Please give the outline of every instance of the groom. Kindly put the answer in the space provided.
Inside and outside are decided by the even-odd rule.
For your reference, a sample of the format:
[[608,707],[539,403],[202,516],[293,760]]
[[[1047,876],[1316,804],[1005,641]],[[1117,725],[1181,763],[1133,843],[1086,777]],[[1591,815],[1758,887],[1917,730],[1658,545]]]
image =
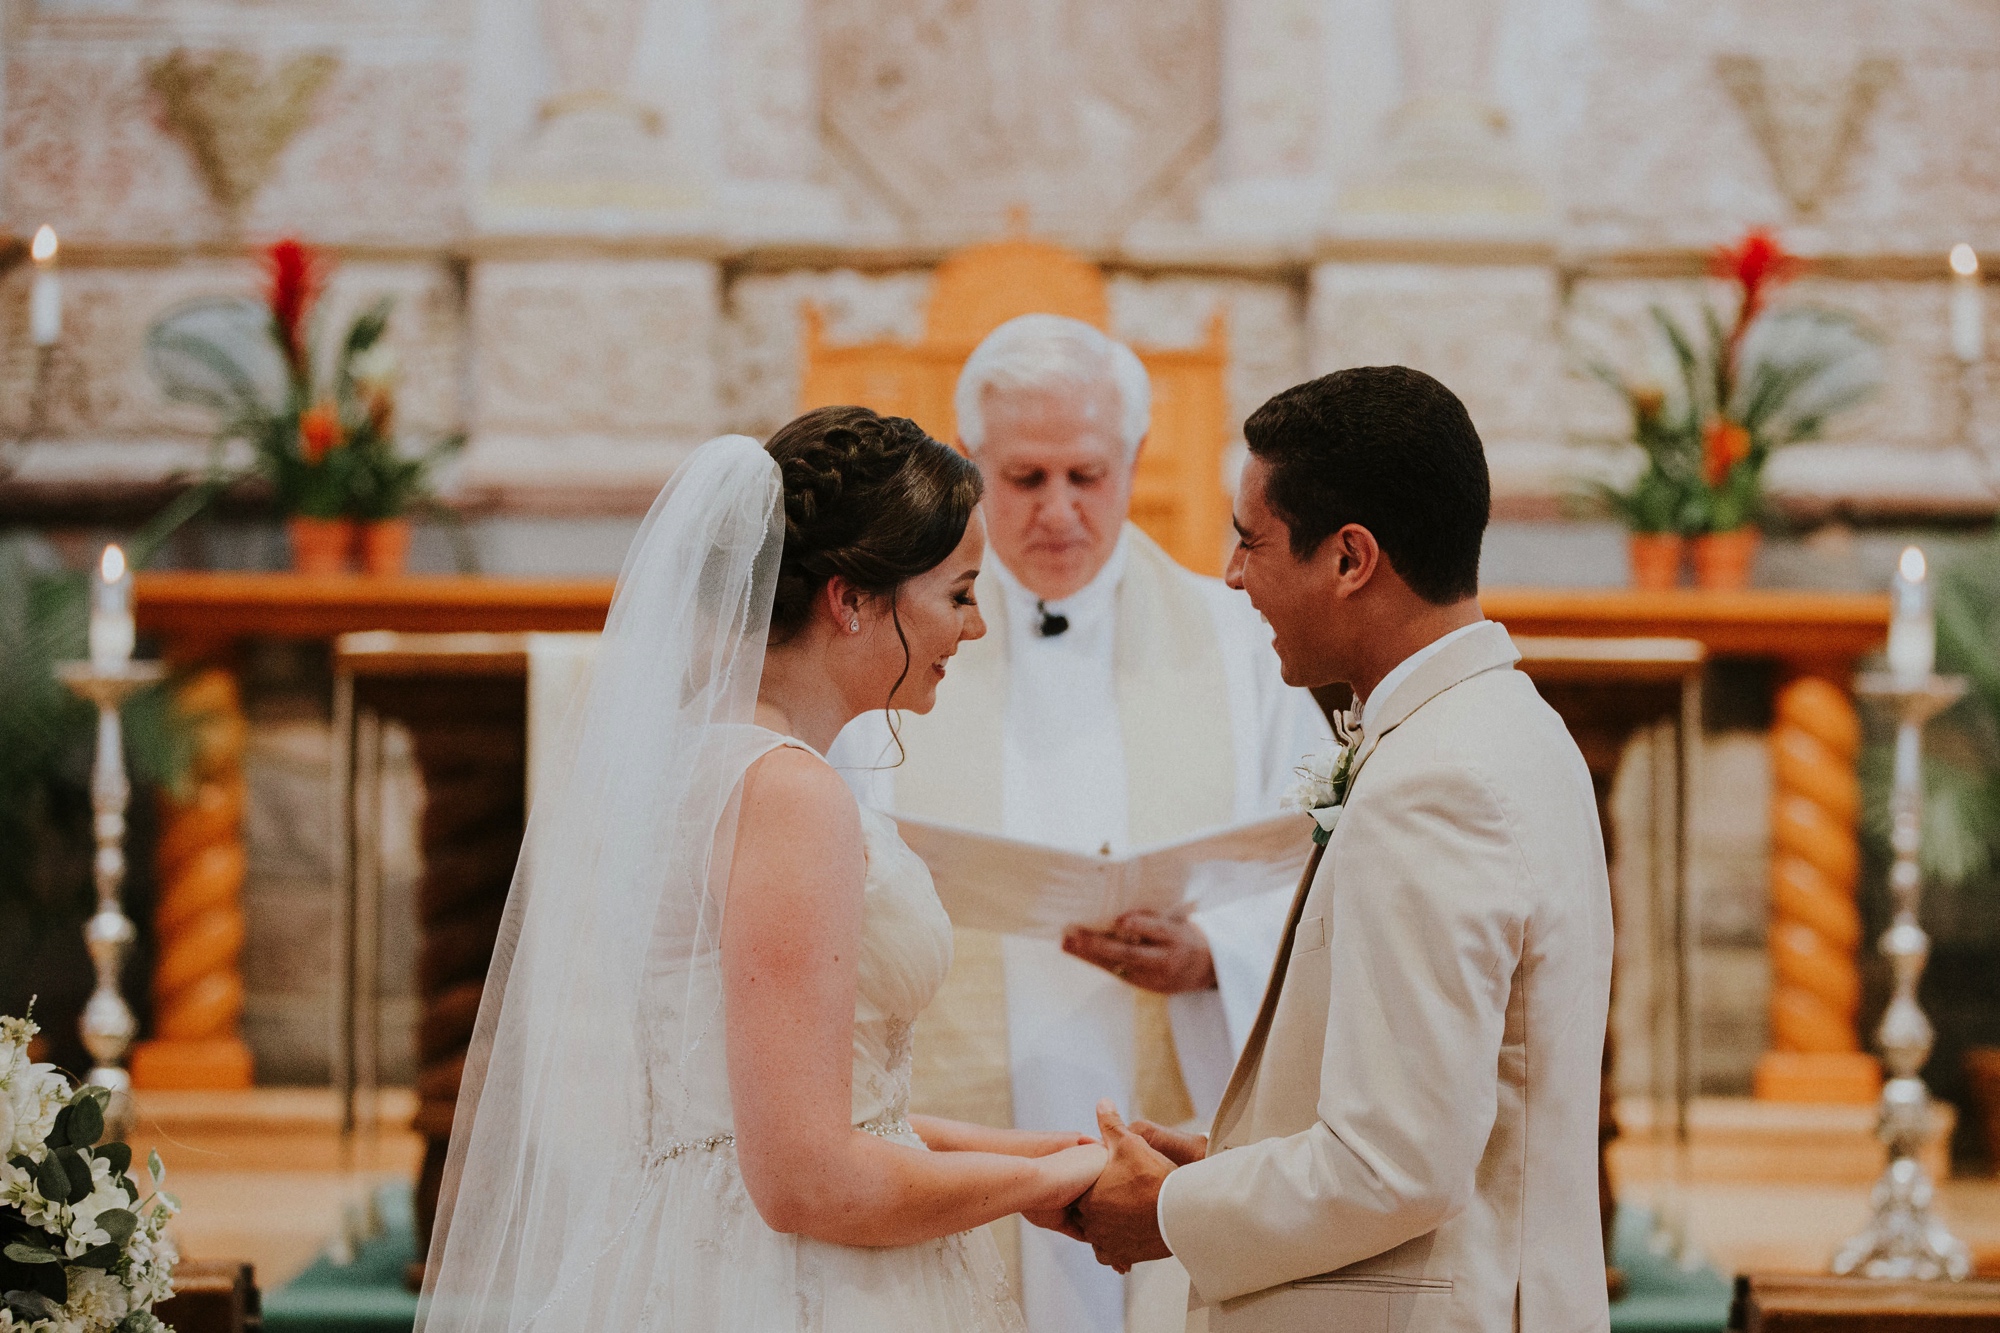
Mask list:
[[1099,1113],[1112,1160],[1067,1220],[1114,1267],[1174,1254],[1190,1273],[1192,1330],[1594,1330],[1608,1327],[1595,1174],[1598,1085],[1613,943],[1608,882],[1590,777],[1563,724],[1513,665],[1519,656],[1504,629],[1481,616],[1476,573],[1490,497],[1483,447],[1461,402],[1433,378],[1400,366],[1344,370],[1278,394],[1245,423],[1251,456],[1235,512],[1239,539],[1227,576],[1270,622],[1287,683],[1310,687],[1345,680],[1360,702],[1360,737],[1331,837],[1302,882],[1258,1017],[1207,1139]]

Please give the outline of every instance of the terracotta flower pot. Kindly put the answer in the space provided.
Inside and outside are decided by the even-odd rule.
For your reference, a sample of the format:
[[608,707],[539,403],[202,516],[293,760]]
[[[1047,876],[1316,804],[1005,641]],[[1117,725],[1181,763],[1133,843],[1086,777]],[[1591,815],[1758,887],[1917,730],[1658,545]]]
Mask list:
[[359,532],[362,569],[369,575],[383,577],[400,575],[406,572],[411,538],[411,522],[403,517],[368,522],[360,525]]
[[1747,526],[1725,532],[1705,533],[1692,538],[1691,546],[1697,587],[1716,590],[1740,590],[1750,587],[1752,569],[1762,534],[1757,528]]
[[316,576],[340,575],[347,572],[355,541],[355,524],[348,518],[321,518],[293,514],[286,522],[292,553],[292,568],[298,573]]
[[1678,533],[1631,532],[1628,536],[1628,548],[1632,587],[1643,590],[1661,590],[1679,586],[1686,545],[1685,539]]

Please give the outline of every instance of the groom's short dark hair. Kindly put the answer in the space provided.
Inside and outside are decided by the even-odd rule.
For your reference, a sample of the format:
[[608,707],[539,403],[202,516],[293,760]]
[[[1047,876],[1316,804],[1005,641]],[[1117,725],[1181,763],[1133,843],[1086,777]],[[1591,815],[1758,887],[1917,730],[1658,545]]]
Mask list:
[[1246,420],[1243,432],[1250,452],[1269,467],[1265,500],[1287,525],[1294,556],[1308,559],[1328,537],[1350,523],[1367,528],[1402,580],[1429,603],[1444,604],[1475,595],[1482,538],[1490,514],[1490,483],[1481,441],[1464,406],[1455,394],[1431,376],[1401,365],[1343,369],[1276,394]]

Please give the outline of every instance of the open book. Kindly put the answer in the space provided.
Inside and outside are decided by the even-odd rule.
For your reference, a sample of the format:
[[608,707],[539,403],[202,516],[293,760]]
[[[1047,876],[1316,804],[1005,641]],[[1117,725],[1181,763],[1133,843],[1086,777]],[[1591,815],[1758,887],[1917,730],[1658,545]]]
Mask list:
[[942,901],[955,925],[1055,939],[1072,923],[1106,924],[1125,911],[1146,907],[1166,912],[1187,903],[1208,908],[1298,881],[1312,848],[1310,818],[1294,813],[1204,830],[1123,856],[1086,854],[907,816],[896,816],[902,838],[929,866]]

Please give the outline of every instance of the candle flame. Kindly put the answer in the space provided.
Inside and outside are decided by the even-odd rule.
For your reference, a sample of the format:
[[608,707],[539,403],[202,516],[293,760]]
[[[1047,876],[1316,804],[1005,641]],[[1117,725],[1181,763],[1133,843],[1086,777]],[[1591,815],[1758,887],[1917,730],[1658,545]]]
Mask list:
[[1922,550],[1913,545],[1905,548],[1900,557],[1898,567],[1900,577],[1905,581],[1911,583],[1918,583],[1924,580],[1926,573],[1926,561]]
[[107,545],[103,553],[100,565],[100,575],[105,582],[114,583],[123,578],[126,572],[126,558],[118,544]]
[[51,225],[43,224],[36,232],[33,238],[30,251],[31,258],[37,263],[47,263],[55,257],[58,249],[58,237]]
[[1968,243],[1958,243],[1950,251],[1949,260],[1952,271],[1962,277],[1971,277],[1978,274],[1980,266],[1976,252]]

